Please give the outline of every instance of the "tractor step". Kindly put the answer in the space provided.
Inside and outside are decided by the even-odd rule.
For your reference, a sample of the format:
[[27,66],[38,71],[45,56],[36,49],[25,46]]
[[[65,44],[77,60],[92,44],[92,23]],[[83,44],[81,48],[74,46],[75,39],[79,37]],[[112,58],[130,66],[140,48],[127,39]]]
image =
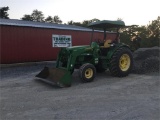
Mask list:
[[100,56],[101,61],[102,60],[105,60],[106,58],[106,56]]

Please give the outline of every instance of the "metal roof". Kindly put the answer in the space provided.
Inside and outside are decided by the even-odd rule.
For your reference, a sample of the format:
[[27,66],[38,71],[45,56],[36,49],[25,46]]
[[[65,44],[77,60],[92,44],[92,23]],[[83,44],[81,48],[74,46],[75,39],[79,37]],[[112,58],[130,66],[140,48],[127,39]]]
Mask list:
[[92,31],[92,29],[78,26],[72,25],[66,25],[62,24],[50,23],[41,22],[27,21],[22,20],[10,19],[0,19],[0,25],[5,25],[18,26],[29,27],[44,28],[49,28],[58,29],[71,30],[86,31]]
[[[0,25],[4,25],[15,26],[28,27],[43,28],[59,29],[68,30],[84,31],[92,31],[92,29],[90,28],[83,27],[79,26],[71,25],[60,24],[52,23],[39,22],[29,21],[22,20],[12,19],[1,19],[0,17]],[[105,31],[99,30],[95,30],[94,31],[99,32],[103,32]],[[108,33],[114,33],[116,32],[112,32],[106,31]]]

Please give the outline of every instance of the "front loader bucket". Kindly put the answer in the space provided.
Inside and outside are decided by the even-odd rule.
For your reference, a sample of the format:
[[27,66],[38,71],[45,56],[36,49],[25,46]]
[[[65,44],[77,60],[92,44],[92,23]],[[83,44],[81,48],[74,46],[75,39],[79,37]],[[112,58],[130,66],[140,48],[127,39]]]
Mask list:
[[69,71],[64,68],[51,68],[45,67],[40,73],[36,75],[36,77],[43,81],[51,84],[55,84],[59,86],[60,87],[67,87],[71,86],[71,75]]

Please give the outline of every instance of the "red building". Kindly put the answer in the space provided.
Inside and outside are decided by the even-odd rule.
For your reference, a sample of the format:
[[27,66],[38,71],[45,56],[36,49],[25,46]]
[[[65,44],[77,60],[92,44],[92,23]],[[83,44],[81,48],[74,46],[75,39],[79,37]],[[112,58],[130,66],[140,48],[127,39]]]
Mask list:
[[[71,35],[72,37],[72,46],[83,45],[88,45],[90,44],[91,36],[91,29],[77,26],[48,23],[35,22],[29,21],[16,20],[10,19],[0,19],[0,42],[1,50],[0,48],[1,60],[1,64],[16,63],[28,62],[41,61],[49,61],[56,60],[57,54],[59,50],[59,48],[53,48],[52,45],[52,36],[53,34],[62,35]],[[99,31],[96,31],[94,35],[93,39],[103,39],[103,32]],[[107,32],[107,38],[111,39],[115,39],[115,33],[111,33]]]

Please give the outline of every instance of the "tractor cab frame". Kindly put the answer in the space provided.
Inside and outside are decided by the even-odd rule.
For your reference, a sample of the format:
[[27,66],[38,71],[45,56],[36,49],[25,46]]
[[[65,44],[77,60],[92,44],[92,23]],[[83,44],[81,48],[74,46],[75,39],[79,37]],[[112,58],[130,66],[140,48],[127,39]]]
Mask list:
[[[120,28],[125,27],[125,23],[122,21],[117,21],[103,20],[104,21],[100,21],[89,24],[88,27],[92,28],[91,42],[92,44],[93,38],[93,37],[95,29],[103,30],[104,31],[104,35],[103,40],[98,40],[100,46],[101,46],[107,47],[110,45],[107,45],[108,42],[110,44],[115,43],[120,43],[120,38],[119,40],[120,35],[119,30]],[[116,36],[114,40],[110,40],[108,41],[107,39],[107,35],[106,31],[111,29],[116,29]],[[105,45],[105,41],[106,43],[106,46]]]

